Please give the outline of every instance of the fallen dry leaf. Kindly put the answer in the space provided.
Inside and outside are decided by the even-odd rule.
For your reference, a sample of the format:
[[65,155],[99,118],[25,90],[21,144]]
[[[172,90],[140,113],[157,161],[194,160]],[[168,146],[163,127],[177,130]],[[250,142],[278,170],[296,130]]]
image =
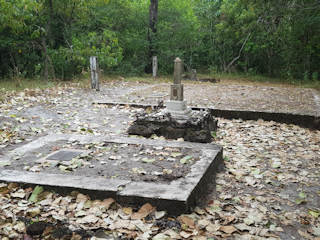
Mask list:
[[94,223],[98,222],[99,218],[93,215],[89,215],[87,216],[86,216],[82,218],[77,220],[76,222],[81,224],[85,224]]
[[102,201],[100,206],[105,208],[107,211],[110,207],[115,201],[113,198],[109,198],[107,199],[106,199]]
[[170,240],[170,237],[165,234],[161,233],[160,233],[156,235],[151,239],[154,240]]
[[210,224],[206,226],[206,231],[212,233],[214,233],[219,230],[220,226],[221,225],[215,224],[210,223]]
[[180,234],[180,236],[186,239],[187,239],[191,236],[193,235],[190,233],[184,232],[186,231],[181,231]]
[[132,214],[131,219],[135,220],[139,220],[146,217],[147,216],[152,212],[153,212],[155,208],[151,205],[151,204],[147,203],[145,204],[140,208],[138,212]]
[[235,220],[235,216],[224,216],[222,217],[224,220],[223,225],[225,225],[229,224]]
[[130,215],[132,215],[133,210],[131,209],[133,208],[127,207],[123,208],[122,209],[122,210],[125,214]]
[[15,198],[19,198],[23,199],[26,195],[24,190],[22,189],[17,190],[19,191],[10,194],[11,196],[11,197]]
[[187,216],[182,216],[184,215],[180,216],[179,215],[178,219],[181,224],[185,224],[186,225],[190,228],[194,228],[195,227],[195,223],[193,219]]
[[211,222],[209,220],[205,219],[202,219],[198,221],[197,224],[200,229],[203,229],[207,227]]
[[155,213],[155,217],[157,220],[162,218],[166,215],[166,211],[156,211]]
[[221,231],[228,234],[231,234],[237,231],[237,229],[233,226],[222,226],[218,229]]
[[89,197],[83,194],[79,193],[77,196],[76,201],[78,203],[84,201],[84,202],[88,200],[89,198]]

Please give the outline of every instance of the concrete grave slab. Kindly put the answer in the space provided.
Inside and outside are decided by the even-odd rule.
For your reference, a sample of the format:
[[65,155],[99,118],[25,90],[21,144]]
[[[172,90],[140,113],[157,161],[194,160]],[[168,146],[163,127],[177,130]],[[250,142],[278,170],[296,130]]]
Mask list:
[[[11,163],[0,167],[0,181],[13,182],[36,185],[40,185],[70,190],[78,190],[89,193],[95,196],[112,197],[121,203],[137,205],[149,202],[161,210],[165,210],[172,214],[179,214],[191,210],[206,191],[208,183],[214,180],[215,173],[223,163],[222,147],[214,144],[206,144],[186,142],[170,141],[128,137],[85,136],[81,135],[63,135],[49,135],[19,147],[10,152],[5,153],[0,158],[0,162],[4,160]],[[133,173],[129,169],[133,166],[144,167],[147,172],[158,172],[153,169],[163,165],[168,168],[172,167],[173,171],[181,170],[182,175],[164,178],[156,175],[151,179],[135,178]],[[70,171],[59,171],[59,165],[50,166],[50,161],[73,161],[75,157],[89,164],[79,164],[78,169]],[[121,174],[109,177],[99,175],[101,171],[109,169]],[[134,161],[136,155],[141,155],[142,161]],[[107,164],[101,165],[98,158],[108,161]],[[82,160],[83,153],[91,158],[88,160]],[[189,164],[182,161],[188,158],[192,159]],[[113,156],[112,148],[118,155]],[[41,166],[35,171],[33,171],[35,166]],[[91,146],[97,143],[97,149]],[[66,148],[70,144],[73,148]],[[94,149],[89,152],[88,148]],[[150,160],[144,162],[145,158]],[[39,161],[44,159],[49,161]],[[121,173],[126,171],[126,175]],[[145,157],[150,154],[149,158]]]

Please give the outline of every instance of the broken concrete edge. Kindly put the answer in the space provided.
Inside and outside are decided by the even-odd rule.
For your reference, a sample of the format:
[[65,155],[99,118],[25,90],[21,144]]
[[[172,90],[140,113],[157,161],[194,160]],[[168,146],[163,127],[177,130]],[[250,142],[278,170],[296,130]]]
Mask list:
[[[172,215],[176,215],[190,212],[196,205],[200,203],[200,195],[208,190],[208,184],[211,183],[216,173],[223,163],[222,148],[218,150],[204,150],[201,160],[197,161],[191,168],[191,172],[185,177],[181,179],[173,181],[168,184],[149,183],[133,182],[128,184],[125,189],[119,192],[119,196],[121,196],[121,201],[125,200],[126,203],[134,204],[142,204],[147,201],[156,206],[158,210],[165,210]],[[207,151],[211,152],[208,154],[204,153]],[[210,158],[214,156],[214,159]]]
[[[177,215],[188,212],[198,203],[199,194],[207,190],[207,186],[205,183],[210,182],[222,161],[222,147],[217,145],[172,141],[164,141],[136,138],[118,138],[113,142],[110,138],[106,139],[113,143],[142,144],[154,146],[157,143],[165,147],[187,147],[200,149],[202,152],[200,159],[191,166],[191,171],[183,178],[166,183],[135,182],[130,180],[112,179],[108,179],[101,177],[94,177],[59,174],[37,173],[24,171],[10,170],[0,170],[0,182],[13,182],[21,184],[34,186],[39,185],[44,186],[49,189],[53,189],[58,192],[66,192],[77,191],[89,194],[92,198],[103,197],[113,197],[117,202],[136,206],[148,202],[156,206],[158,210],[165,210],[171,215]],[[75,140],[79,137],[83,141],[92,141],[93,137],[89,135],[86,140],[82,135],[57,134],[49,136],[42,137],[37,140],[38,143],[46,143],[64,138]],[[26,151],[29,149],[23,146],[19,148]],[[99,139],[105,141],[106,137]],[[20,155],[24,152],[20,150]],[[33,150],[33,146],[29,146]]]
[[[191,106],[190,108],[197,111],[204,110],[209,110],[214,117],[219,117],[227,119],[257,120],[261,119],[267,121],[274,121],[280,123],[292,124],[306,128],[320,130],[320,115],[317,116],[313,115],[303,114],[299,114],[280,112],[276,112],[245,110],[218,109],[214,108],[206,107],[199,107]],[[141,108],[145,109],[150,108],[158,108],[158,105],[154,104],[125,103],[123,102],[94,102],[93,104],[105,105],[114,106],[126,106],[136,108]]]
[[[90,177],[56,174],[31,173],[26,171],[4,170],[0,171],[0,181],[5,182],[13,182],[21,184],[34,186],[39,185],[62,192],[78,191],[90,195],[95,199],[101,197],[111,197],[121,204],[138,206],[148,202],[154,206],[159,210],[165,210],[171,215],[177,215],[189,212],[198,204],[199,194],[206,191],[206,184],[211,181],[212,176],[214,176],[217,168],[217,164],[222,162],[222,150],[215,157],[213,161],[206,161],[210,164],[204,164],[205,171],[203,175],[199,174],[194,177],[189,175],[181,181],[173,181],[169,184],[159,183],[132,182],[129,180],[106,179],[101,177]],[[199,172],[203,169],[197,169],[198,166],[192,166]]]
[[209,183],[210,184],[214,184],[215,182],[216,174],[222,171],[224,168],[223,151],[221,147],[221,151],[218,152],[215,157],[214,161],[211,161],[211,162],[204,173],[201,177],[197,183],[197,186],[193,188],[193,189],[189,196],[189,203],[188,201],[189,206],[195,206],[201,202],[201,201],[198,196],[202,196],[205,195],[208,190]]

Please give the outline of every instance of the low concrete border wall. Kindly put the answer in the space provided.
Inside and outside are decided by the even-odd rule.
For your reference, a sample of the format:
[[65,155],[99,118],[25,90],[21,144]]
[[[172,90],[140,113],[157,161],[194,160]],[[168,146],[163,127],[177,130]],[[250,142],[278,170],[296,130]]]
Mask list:
[[[218,117],[229,119],[257,120],[260,119],[268,121],[272,121],[289,124],[294,124],[306,128],[320,130],[320,116],[307,115],[299,114],[288,113],[278,112],[267,112],[247,110],[235,110],[221,109],[217,109],[206,107],[192,107],[191,105],[192,110],[202,110],[206,109],[210,110],[213,116]],[[151,104],[128,103],[122,102],[96,102],[93,104],[97,104],[113,106],[128,106],[136,108],[147,108],[151,107],[153,108],[157,108],[157,105]]]

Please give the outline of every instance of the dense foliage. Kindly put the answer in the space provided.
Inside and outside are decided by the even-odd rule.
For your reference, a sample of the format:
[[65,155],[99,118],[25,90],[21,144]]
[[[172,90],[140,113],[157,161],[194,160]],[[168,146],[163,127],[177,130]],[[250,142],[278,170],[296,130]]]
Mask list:
[[159,61],[159,70],[163,73],[171,73],[173,60],[177,55],[184,60],[186,67],[221,72],[235,71],[276,77],[319,80],[320,52],[320,2],[316,0],[170,0],[156,0],[158,7],[155,25],[150,28],[149,19],[150,0],[12,0],[0,0],[0,77],[38,77],[67,79],[87,70],[89,56],[94,55],[98,56],[100,65],[104,72],[118,72],[124,74],[142,74],[150,63],[150,52],[157,54]]

